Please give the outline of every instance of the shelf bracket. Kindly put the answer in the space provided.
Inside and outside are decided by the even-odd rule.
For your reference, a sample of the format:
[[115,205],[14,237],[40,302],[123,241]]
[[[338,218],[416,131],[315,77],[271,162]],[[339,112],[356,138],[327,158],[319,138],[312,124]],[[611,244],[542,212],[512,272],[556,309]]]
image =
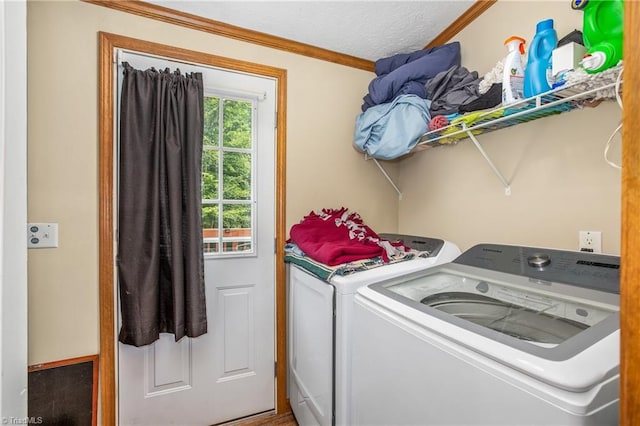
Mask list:
[[376,165],[380,170],[384,176],[398,194],[398,199],[401,200],[402,198],[402,194],[400,190],[386,171],[382,166],[376,158],[370,157],[365,153],[364,156],[365,156],[365,160],[371,159]]
[[511,190],[510,185],[501,173],[493,163],[489,157],[476,138],[472,131],[468,129],[465,123],[461,123],[463,130],[465,130],[468,136],[472,141],[478,150],[492,169],[502,183],[505,189],[505,196],[511,196]]

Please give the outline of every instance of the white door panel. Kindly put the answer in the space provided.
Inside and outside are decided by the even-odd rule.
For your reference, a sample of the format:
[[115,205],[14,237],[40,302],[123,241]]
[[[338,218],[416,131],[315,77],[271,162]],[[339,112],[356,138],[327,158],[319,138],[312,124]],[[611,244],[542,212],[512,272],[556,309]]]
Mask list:
[[146,384],[147,382],[146,397],[153,396],[160,394],[188,389],[191,387],[191,370],[192,366],[191,347],[191,340],[187,338],[175,342],[172,335],[166,334],[162,334],[159,340],[152,345],[145,347],[145,372],[147,376]]
[[[252,226],[254,242],[249,253],[226,253],[205,256],[205,279],[208,323],[208,333],[197,338],[185,338],[175,343],[173,334],[163,334],[160,340],[149,346],[140,348],[119,344],[118,375],[118,415],[120,425],[209,425],[275,409],[274,374],[275,317],[274,313],[275,261],[274,245],[275,227],[275,123],[276,80],[231,71],[167,62],[157,58],[125,52],[119,54],[119,60],[128,62],[135,68],[178,69],[182,72],[202,72],[206,96],[246,100],[254,105],[253,140],[252,198],[245,202],[253,209]],[[121,82],[121,66],[117,71]]]
[[255,374],[254,370],[255,366],[252,354],[255,350],[254,344],[255,336],[254,318],[252,314],[254,302],[254,286],[218,289],[217,320],[222,331],[217,343],[222,350],[221,362],[221,369],[218,380],[222,381],[235,379]]

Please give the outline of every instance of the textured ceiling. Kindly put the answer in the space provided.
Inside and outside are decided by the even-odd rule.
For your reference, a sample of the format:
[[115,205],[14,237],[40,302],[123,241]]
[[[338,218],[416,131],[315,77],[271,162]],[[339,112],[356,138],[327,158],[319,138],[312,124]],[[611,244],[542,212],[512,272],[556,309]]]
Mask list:
[[398,53],[406,53],[423,48],[476,2],[465,0],[379,1],[258,1],[175,0],[153,0],[147,2],[226,23],[372,61]]

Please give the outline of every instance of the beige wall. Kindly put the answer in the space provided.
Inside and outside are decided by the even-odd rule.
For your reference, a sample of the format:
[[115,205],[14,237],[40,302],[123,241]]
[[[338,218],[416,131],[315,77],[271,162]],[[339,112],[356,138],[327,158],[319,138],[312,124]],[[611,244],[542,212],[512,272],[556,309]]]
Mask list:
[[[497,167],[511,184],[512,195],[506,197],[501,183],[468,138],[455,146],[444,146],[422,152],[401,163],[399,183],[404,195],[399,205],[399,232],[439,236],[454,241],[463,249],[480,242],[494,242],[551,247],[576,250],[579,230],[602,231],[603,250],[609,253],[620,254],[620,172],[605,163],[603,156],[605,143],[621,118],[620,110],[613,101],[597,108],[570,112],[477,137]],[[568,1],[499,1],[455,38],[461,42],[463,65],[484,75],[507,53],[502,41],[512,35],[523,36],[530,44],[536,23],[547,18],[554,18],[559,39],[574,29],[582,29],[582,13],[572,10]],[[620,161],[620,135],[615,137],[610,158]]]
[[345,206],[359,212],[372,228],[387,231],[397,231],[397,196],[371,162],[366,162],[352,147],[354,120],[372,73],[215,36],[118,12],[102,7],[78,2],[28,1],[28,115],[29,131],[28,220],[32,222],[59,222],[59,249],[29,250],[29,363],[32,364],[98,353],[98,211],[97,90],[98,72],[97,31],[103,31],[286,69],[288,74],[287,149],[287,230],[305,214],[318,208]]

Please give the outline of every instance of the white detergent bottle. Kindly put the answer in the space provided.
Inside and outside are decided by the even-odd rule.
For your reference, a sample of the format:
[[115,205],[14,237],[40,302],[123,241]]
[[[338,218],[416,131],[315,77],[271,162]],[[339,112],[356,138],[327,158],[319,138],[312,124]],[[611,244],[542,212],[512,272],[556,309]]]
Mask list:
[[525,99],[524,92],[524,69],[522,60],[524,53],[524,47],[525,41],[522,37],[512,36],[505,40],[504,44],[508,49],[508,54],[504,61],[503,81],[502,92],[502,105],[505,106],[519,101]]

